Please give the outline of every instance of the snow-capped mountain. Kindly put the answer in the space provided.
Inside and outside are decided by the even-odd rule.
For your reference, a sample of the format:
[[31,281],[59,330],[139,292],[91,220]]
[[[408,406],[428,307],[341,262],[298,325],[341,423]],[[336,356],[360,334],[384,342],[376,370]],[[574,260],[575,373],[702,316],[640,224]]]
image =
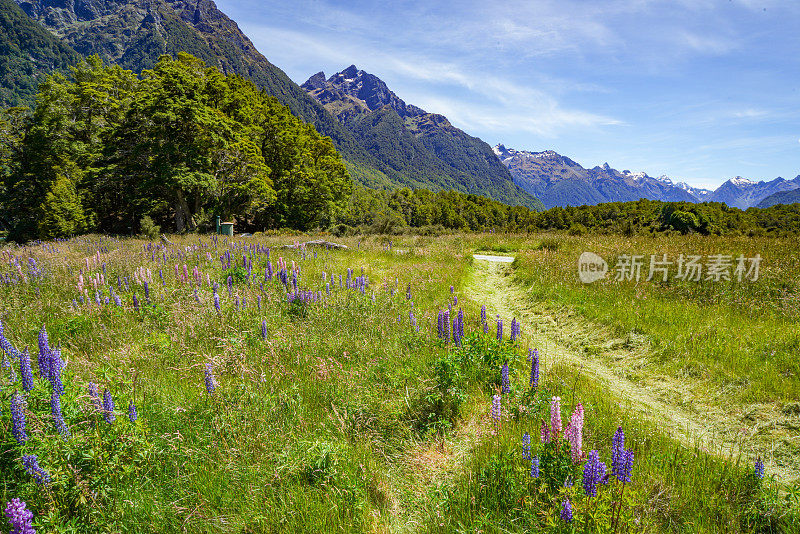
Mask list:
[[679,182],[675,184],[677,187],[682,189],[699,200],[700,201],[706,201],[709,195],[713,194],[713,190],[706,189],[702,188],[696,188],[684,182]]
[[723,202],[730,206],[744,209],[757,205],[762,199],[775,193],[800,188],[800,176],[790,181],[780,178],[767,182],[761,181],[757,182],[741,177],[732,178],[713,191],[708,189],[692,187],[684,182],[675,182],[667,176],[652,177],[644,172],[618,171],[606,164],[589,169],[584,168],[574,161],[551,150],[541,152],[521,151],[498,144],[492,150],[510,172],[519,186],[541,199],[545,207],[566,206],[646,199],[668,201],[709,202]]
[[606,202],[638,200],[642,198],[669,201],[697,201],[691,194],[677,186],[667,176],[651,177],[644,172],[618,171],[612,168],[606,163],[602,166],[586,169],[576,162],[551,150],[541,152],[519,151],[499,144],[492,148],[497,157],[508,167],[516,183],[522,188],[541,199],[546,207],[580,205],[591,205]]
[[707,201],[723,202],[730,206],[744,209],[758,205],[760,201],[773,194],[784,191],[789,191],[800,188],[800,175],[792,180],[786,180],[780,177],[770,181],[762,181],[756,182],[738,176],[728,180],[707,197]]

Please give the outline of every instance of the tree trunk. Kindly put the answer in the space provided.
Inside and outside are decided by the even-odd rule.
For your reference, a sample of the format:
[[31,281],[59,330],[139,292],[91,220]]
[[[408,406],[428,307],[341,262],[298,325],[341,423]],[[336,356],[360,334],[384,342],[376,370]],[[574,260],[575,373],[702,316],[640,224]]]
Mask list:
[[186,228],[186,224],[188,223],[190,231],[194,229],[194,223],[188,204],[182,191],[178,190],[176,193],[175,218],[176,222],[176,228],[178,233],[182,233]]

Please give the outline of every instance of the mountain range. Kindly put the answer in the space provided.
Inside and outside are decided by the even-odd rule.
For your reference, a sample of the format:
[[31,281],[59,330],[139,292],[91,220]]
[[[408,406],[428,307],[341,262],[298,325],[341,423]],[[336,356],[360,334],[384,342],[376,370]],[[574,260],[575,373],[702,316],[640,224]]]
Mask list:
[[546,208],[562,206],[592,205],[607,202],[620,202],[644,199],[667,201],[710,202],[722,202],[730,206],[745,209],[758,205],[760,201],[776,193],[800,189],[800,175],[792,180],[786,180],[780,177],[768,182],[756,182],[739,177],[732,178],[715,190],[696,188],[682,182],[675,182],[666,176],[652,177],[643,172],[619,171],[606,164],[587,169],[576,162],[551,150],[539,152],[514,150],[499,144],[492,148],[499,160],[508,167],[516,183],[525,190],[541,199]]
[[669,201],[718,201],[742,208],[753,206],[773,194],[800,188],[800,176],[790,181],[778,178],[770,182],[752,182],[736,177],[713,191],[672,182],[669,178],[612,169],[608,164],[590,169],[552,151],[538,152],[519,151],[498,145],[492,149],[487,143],[453,126],[447,118],[406,103],[374,75],[352,66],[329,77],[317,72],[300,87],[261,54],[233,20],[220,11],[212,0],[0,0],[0,107],[34,104],[38,84],[51,72],[65,72],[83,56],[97,53],[106,63],[115,63],[136,72],[152,67],[162,54],[190,53],[223,72],[247,77],[287,106],[296,115],[332,139],[355,181],[367,187],[382,189],[404,187],[460,191],[484,196],[510,204],[536,208],[634,200],[645,198]]

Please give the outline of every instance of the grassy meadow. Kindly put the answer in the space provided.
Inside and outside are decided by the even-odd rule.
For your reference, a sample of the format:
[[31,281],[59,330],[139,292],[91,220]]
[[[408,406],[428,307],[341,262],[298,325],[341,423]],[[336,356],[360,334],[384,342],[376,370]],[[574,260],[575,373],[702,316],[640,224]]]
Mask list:
[[[800,262],[789,239],[690,237],[630,238],[602,236],[464,234],[451,236],[355,237],[336,239],[349,249],[283,248],[306,236],[170,237],[172,244],[93,236],[0,249],[0,317],[4,342],[0,386],[0,499],[25,501],[38,533],[143,532],[253,533],[270,532],[800,532],[800,415],[797,318]],[[617,254],[761,254],[763,263],[758,282],[578,282],[577,258],[584,250],[598,253],[610,263]],[[715,423],[700,439],[677,435],[674,427],[706,419]],[[514,263],[496,267],[471,259],[475,250],[515,256]],[[587,491],[586,465],[595,462],[593,450],[609,476],[593,474]],[[629,481],[611,455],[630,450]],[[458,310],[463,310],[463,338],[451,336]],[[520,334],[511,340],[512,319],[521,319]],[[531,349],[538,349],[542,367],[530,362]],[[766,468],[762,479],[753,467],[758,457]],[[503,339],[498,341],[496,313],[503,320]],[[611,437],[623,428],[624,447]],[[443,340],[440,315],[449,312]]]

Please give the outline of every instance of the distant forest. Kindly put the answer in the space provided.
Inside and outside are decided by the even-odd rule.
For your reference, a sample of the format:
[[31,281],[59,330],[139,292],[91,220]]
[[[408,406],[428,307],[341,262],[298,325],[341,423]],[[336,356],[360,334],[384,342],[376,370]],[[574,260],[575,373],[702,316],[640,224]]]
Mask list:
[[556,207],[540,212],[517,206],[509,206],[483,197],[450,191],[433,193],[425,190],[402,189],[391,192],[359,188],[355,190],[346,209],[340,216],[336,233],[402,233],[406,232],[433,233],[454,230],[479,231],[530,232],[550,230],[562,230],[574,234],[595,233],[633,235],[652,234],[663,232],[696,233],[706,235],[786,236],[800,233],[800,204],[776,205],[766,209],[750,208],[745,211],[719,203],[666,202],[642,199],[638,201],[606,203],[592,206]]
[[540,212],[461,192],[402,188],[392,191],[356,187],[332,141],[292,114],[289,109],[245,78],[220,73],[189,54],[181,53],[175,58],[163,56],[153,69],[136,74],[117,66],[106,66],[96,57],[87,58],[71,69],[70,78],[56,72],[39,86],[35,109],[9,108],[0,112],[0,225],[12,240],[49,239],[97,231],[125,235],[158,232],[203,232],[212,230],[214,214],[235,221],[237,233],[279,229],[328,230],[335,234],[470,231],[528,232],[559,229],[572,233],[622,233],[627,235],[666,232],[730,235],[784,235],[800,233],[800,203],[743,211],[718,203],[668,203],[650,200],[552,209]]

